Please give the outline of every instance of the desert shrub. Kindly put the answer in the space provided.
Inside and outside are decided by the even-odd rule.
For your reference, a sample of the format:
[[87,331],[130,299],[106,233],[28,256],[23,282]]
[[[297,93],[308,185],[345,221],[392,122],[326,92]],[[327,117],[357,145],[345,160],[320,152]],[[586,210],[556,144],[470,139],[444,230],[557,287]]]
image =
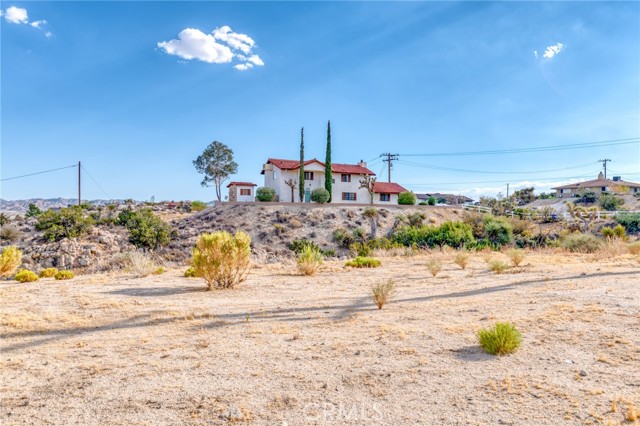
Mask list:
[[322,204],[326,203],[329,199],[330,197],[330,193],[324,188],[315,188],[311,193],[311,201],[321,204]]
[[35,226],[36,230],[44,232],[44,238],[49,241],[59,241],[65,238],[76,238],[88,234],[92,228],[94,222],[92,218],[86,215],[83,209],[77,206],[64,208],[59,211],[48,210],[42,213],[37,217],[38,221]]
[[571,252],[582,253],[593,253],[597,251],[600,247],[601,243],[593,234],[585,233],[575,233],[567,235],[562,241],[561,244],[562,247]]
[[159,248],[157,247],[168,245],[172,238],[174,233],[172,227],[157,216],[149,209],[146,208],[139,211],[125,210],[120,213],[119,222],[125,226],[129,231],[129,241],[137,247],[152,250]]
[[234,236],[225,231],[218,231],[210,234],[206,233],[200,236],[193,251],[193,257],[192,264],[198,276],[204,278],[210,290],[217,288],[233,288],[246,279],[250,265],[250,248],[251,240],[249,235],[239,230]]
[[525,254],[523,250],[515,249],[511,249],[506,252],[506,253],[510,260],[513,265],[513,266],[517,267],[521,264],[525,257]]
[[206,209],[207,206],[205,202],[199,201],[192,201],[190,207],[192,212],[193,211],[198,212],[203,210]]
[[374,285],[371,290],[372,297],[375,304],[380,310],[395,294],[396,290],[396,286],[395,281],[389,280],[388,281]]
[[620,239],[624,240],[627,238],[626,234],[626,230],[624,226],[617,224],[614,228],[608,227],[602,227],[602,233],[605,238],[612,239]]
[[66,270],[62,270],[57,272],[53,277],[57,280],[67,280],[72,279],[76,276],[75,275],[72,271]]
[[406,246],[430,247],[441,246],[449,246],[455,248],[460,248],[475,242],[470,226],[462,222],[446,222],[439,226],[403,227],[397,230],[393,236],[393,241]]
[[424,201],[422,201],[417,204],[421,206],[428,205],[428,203]]
[[11,222],[11,220],[9,216],[4,213],[0,213],[0,227],[3,227]]
[[590,204],[595,202],[597,199],[596,193],[591,191],[587,191],[580,194],[579,194],[575,202],[576,203]]
[[416,203],[416,195],[412,192],[403,192],[398,195],[398,204],[403,205],[415,205]]
[[37,274],[34,272],[26,269],[22,269],[16,273],[14,277],[14,281],[15,280],[22,283],[29,282],[37,281],[39,279]]
[[430,196],[427,201],[427,204],[431,206],[435,205],[437,200],[436,199],[435,197],[431,196]]
[[319,249],[309,246],[305,246],[297,256],[297,266],[299,272],[305,275],[314,275],[320,268],[323,262],[323,256]]
[[47,268],[40,271],[39,276],[41,278],[49,278],[53,277],[59,272],[57,268]]
[[377,259],[368,257],[363,257],[359,256],[352,260],[345,262],[345,266],[357,268],[375,268],[381,266],[381,261]]
[[477,337],[480,345],[487,353],[494,355],[505,355],[515,352],[519,347],[522,341],[522,337],[520,333],[513,324],[506,322],[498,322],[493,327],[479,330],[477,333]]
[[122,254],[120,257],[119,262],[123,269],[136,277],[145,277],[152,274],[159,267],[147,254],[137,251]]
[[299,239],[301,240],[295,240],[291,242],[288,244],[288,248],[297,254],[301,253],[306,247],[311,247],[312,249],[320,251],[320,248],[315,242],[304,239]]
[[602,194],[598,200],[599,206],[604,210],[608,211],[612,211],[619,210],[617,209],[625,203],[623,199],[610,194]]
[[414,227],[418,227],[422,226],[424,221],[427,217],[425,213],[421,212],[417,212],[407,215],[407,219],[409,223],[409,226]]
[[501,274],[503,272],[507,269],[507,264],[500,260],[496,259],[493,259],[489,261],[489,270],[497,274]]
[[21,233],[16,226],[10,225],[4,224],[6,225],[1,226],[0,229],[0,238],[1,240],[10,241],[15,241],[20,238],[21,234]]
[[276,195],[275,190],[271,188],[267,187],[259,187],[256,191],[256,198],[258,201],[265,202],[270,202],[274,200]]
[[488,240],[494,247],[499,247],[511,243],[513,239],[513,226],[504,218],[495,217],[490,215],[488,215],[483,218],[484,226],[484,238]]
[[625,227],[627,233],[631,234],[640,233],[640,213],[622,213],[616,215],[616,221],[621,225]]
[[349,249],[351,254],[354,256],[366,257],[371,255],[372,251],[373,251],[370,245],[366,242],[355,242],[350,245]]
[[629,244],[628,248],[630,253],[633,255],[639,255],[640,253],[640,241],[639,241]]
[[461,269],[465,269],[468,264],[469,260],[469,255],[467,252],[461,251],[455,255],[454,259],[454,263],[456,263]]
[[28,206],[26,213],[25,211],[25,216],[26,218],[39,216],[42,212],[43,211],[34,204],[35,203],[30,203]]
[[439,259],[432,258],[427,261],[427,268],[434,278],[442,269],[442,263]]
[[333,231],[333,239],[336,244],[340,247],[348,249],[355,241],[355,239],[352,234],[347,230],[342,228],[338,228]]
[[4,278],[9,277],[15,272],[20,265],[22,260],[22,252],[17,248],[13,246],[9,246],[4,248],[0,254],[0,277]]
[[189,278],[193,278],[197,277],[195,268],[191,266],[184,272],[183,276]]
[[165,271],[166,270],[162,267],[158,267],[154,272],[153,270],[153,275],[160,275],[164,273]]
[[378,212],[376,208],[372,207],[367,207],[364,209],[363,216],[370,218],[374,218],[378,216]]

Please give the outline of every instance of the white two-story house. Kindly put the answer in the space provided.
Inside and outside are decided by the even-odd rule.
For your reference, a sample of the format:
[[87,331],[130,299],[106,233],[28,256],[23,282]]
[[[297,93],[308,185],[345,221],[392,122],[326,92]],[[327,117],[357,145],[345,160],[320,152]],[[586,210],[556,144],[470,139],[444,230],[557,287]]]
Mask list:
[[[365,162],[361,161],[356,164],[344,164],[332,163],[332,203],[371,204],[371,198],[367,188],[360,188],[360,181],[367,176],[376,176],[373,172],[367,168]],[[276,201],[285,202],[300,202],[298,182],[299,178],[299,161],[268,158],[261,172],[265,177],[264,186],[274,189],[276,194]],[[304,162],[304,174],[305,202],[310,202],[311,192],[317,188],[324,188],[325,182],[325,164],[315,158]],[[396,184],[390,184],[394,186],[375,185],[374,204],[397,204],[397,192],[399,187],[403,193],[405,189]],[[390,189],[394,193],[377,193],[378,188],[383,190]]]

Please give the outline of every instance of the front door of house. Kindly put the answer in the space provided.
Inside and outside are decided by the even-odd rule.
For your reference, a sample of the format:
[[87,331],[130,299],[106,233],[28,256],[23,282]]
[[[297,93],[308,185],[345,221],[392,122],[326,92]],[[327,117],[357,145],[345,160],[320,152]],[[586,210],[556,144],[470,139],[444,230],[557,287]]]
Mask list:
[[305,196],[304,198],[306,203],[309,203],[311,201],[310,197],[311,192],[309,188],[305,188]]

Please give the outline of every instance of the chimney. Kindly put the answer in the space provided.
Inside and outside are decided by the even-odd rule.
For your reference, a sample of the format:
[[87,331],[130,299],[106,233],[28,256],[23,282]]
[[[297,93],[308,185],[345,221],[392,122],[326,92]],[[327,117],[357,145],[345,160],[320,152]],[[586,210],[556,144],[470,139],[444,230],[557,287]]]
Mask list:
[[356,164],[359,166],[365,168],[367,167],[367,163],[365,162],[361,159],[359,163]]
[[599,180],[603,180],[604,178],[604,174],[601,172],[599,172],[597,179]]

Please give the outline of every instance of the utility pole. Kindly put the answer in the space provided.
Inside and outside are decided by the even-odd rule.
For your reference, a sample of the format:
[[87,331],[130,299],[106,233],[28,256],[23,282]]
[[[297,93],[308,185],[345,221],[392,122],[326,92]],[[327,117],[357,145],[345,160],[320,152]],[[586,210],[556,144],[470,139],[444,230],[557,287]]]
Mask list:
[[399,154],[384,153],[379,156],[381,157],[385,157],[387,158],[382,161],[388,163],[388,182],[391,182],[391,175],[392,161],[398,160],[398,158]]
[[611,162],[613,160],[609,159],[606,159],[606,158],[602,160],[598,160],[598,162],[602,162],[603,163],[604,171],[604,178],[607,179],[607,162]]
[[507,183],[507,187],[506,196],[507,200],[509,197],[509,183]]
[[82,205],[81,204],[81,163],[82,162],[78,161],[78,202],[78,206]]

